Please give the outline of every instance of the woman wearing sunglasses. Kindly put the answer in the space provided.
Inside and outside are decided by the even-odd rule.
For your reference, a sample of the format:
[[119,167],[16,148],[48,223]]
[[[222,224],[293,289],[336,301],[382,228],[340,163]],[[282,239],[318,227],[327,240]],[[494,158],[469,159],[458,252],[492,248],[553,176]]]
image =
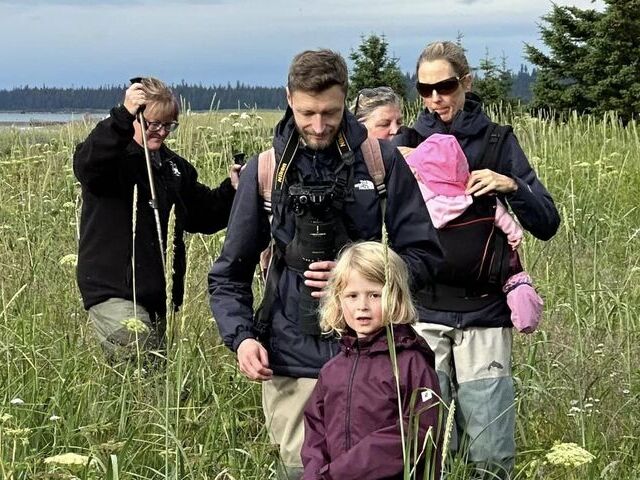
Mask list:
[[403,123],[402,102],[400,96],[395,93],[392,88],[385,86],[371,88],[365,88],[359,91],[351,108],[358,121],[364,124],[371,136],[380,139],[389,140],[396,134]]
[[[418,295],[421,322],[415,326],[435,351],[436,365],[444,400],[456,399],[456,430],[452,444],[474,467],[476,478],[511,478],[515,455],[515,420],[514,389],[511,372],[512,327],[509,308],[501,291],[491,291],[491,298],[483,293],[490,285],[451,285],[436,278],[436,284],[429,287],[428,295]],[[412,128],[402,127],[392,141],[407,155],[419,144],[433,134],[450,134],[456,137],[467,158],[470,174],[465,193],[481,204],[490,200],[487,196],[495,195],[511,208],[522,226],[537,238],[547,240],[554,235],[559,225],[559,216],[550,194],[537,178],[515,136],[510,130],[502,133],[504,142],[498,152],[494,170],[482,167],[482,158],[486,145],[485,136],[493,124],[483,111],[480,98],[471,92],[472,77],[468,62],[461,47],[452,42],[433,42],[424,49],[417,62],[417,89],[425,106]],[[456,262],[445,262],[444,270]],[[452,272],[439,273],[440,279]],[[455,250],[443,245],[444,251]]]

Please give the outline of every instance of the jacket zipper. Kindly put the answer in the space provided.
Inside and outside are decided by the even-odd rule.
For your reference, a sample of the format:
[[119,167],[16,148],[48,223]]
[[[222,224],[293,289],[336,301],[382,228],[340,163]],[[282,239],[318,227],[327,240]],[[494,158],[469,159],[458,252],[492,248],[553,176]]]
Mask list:
[[355,374],[360,355],[359,349],[355,349],[356,351],[356,356],[351,372],[349,380],[347,396],[347,406],[345,420],[345,436],[346,450],[350,450],[351,446],[350,423],[350,416],[351,402],[353,381]]

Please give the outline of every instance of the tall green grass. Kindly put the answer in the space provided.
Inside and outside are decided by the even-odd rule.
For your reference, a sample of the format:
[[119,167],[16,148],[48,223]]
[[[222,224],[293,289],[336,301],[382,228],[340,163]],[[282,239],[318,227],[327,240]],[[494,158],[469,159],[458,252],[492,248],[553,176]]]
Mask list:
[[[269,444],[262,420],[259,386],[244,379],[237,370],[234,357],[220,342],[206,299],[206,273],[220,249],[224,234],[187,237],[188,258],[185,305],[173,322],[166,372],[143,375],[136,369],[112,369],[91,337],[75,281],[74,264],[79,206],[79,188],[72,173],[71,158],[75,144],[86,136],[92,125],[77,124],[47,129],[0,129],[0,463],[0,479],[55,478],[82,478],[133,479],[274,479],[277,454]],[[492,113],[496,119],[510,122],[536,170],[553,195],[562,215],[562,227],[554,239],[545,243],[527,237],[523,250],[525,261],[546,301],[544,321],[539,331],[530,336],[517,335],[514,348],[515,374],[518,394],[517,479],[640,479],[640,370],[640,214],[637,196],[640,189],[640,141],[637,123],[623,128],[612,118],[570,117],[564,121],[544,120],[504,110]],[[169,146],[194,163],[202,181],[212,186],[225,177],[233,152],[255,153],[268,146],[277,113],[247,112],[185,115]],[[556,465],[545,457],[556,442],[575,442],[596,457],[591,462],[575,468]],[[93,464],[76,467],[45,463],[45,459],[68,451],[87,456]],[[465,478],[464,468],[453,462],[451,478]]]

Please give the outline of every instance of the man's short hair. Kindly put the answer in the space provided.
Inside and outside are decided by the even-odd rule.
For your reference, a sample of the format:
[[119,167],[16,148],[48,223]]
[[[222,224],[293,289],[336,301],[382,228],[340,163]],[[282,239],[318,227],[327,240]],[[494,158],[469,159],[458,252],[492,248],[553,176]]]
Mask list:
[[288,81],[288,86],[289,92],[300,91],[316,93],[323,92],[337,84],[346,96],[348,88],[348,72],[346,63],[344,59],[339,53],[326,49],[319,50],[307,50],[300,53],[295,56],[289,68]]

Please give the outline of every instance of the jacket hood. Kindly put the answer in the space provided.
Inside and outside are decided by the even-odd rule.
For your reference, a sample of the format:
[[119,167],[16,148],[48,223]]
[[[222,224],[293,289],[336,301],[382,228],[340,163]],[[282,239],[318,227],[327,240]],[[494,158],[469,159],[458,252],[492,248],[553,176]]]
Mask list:
[[[368,133],[366,127],[357,121],[351,112],[345,107],[341,125],[347,140],[351,149],[354,150],[367,138]],[[282,153],[291,134],[296,127],[293,115],[292,109],[287,107],[283,118],[279,121],[274,130],[273,146],[278,154]]]
[[435,133],[449,133],[462,136],[474,136],[486,128],[490,121],[488,117],[482,112],[482,102],[480,97],[472,92],[467,92],[464,108],[456,114],[451,124],[447,125],[442,121],[437,113],[433,113],[425,109],[420,113],[413,127],[422,137],[426,138]]

